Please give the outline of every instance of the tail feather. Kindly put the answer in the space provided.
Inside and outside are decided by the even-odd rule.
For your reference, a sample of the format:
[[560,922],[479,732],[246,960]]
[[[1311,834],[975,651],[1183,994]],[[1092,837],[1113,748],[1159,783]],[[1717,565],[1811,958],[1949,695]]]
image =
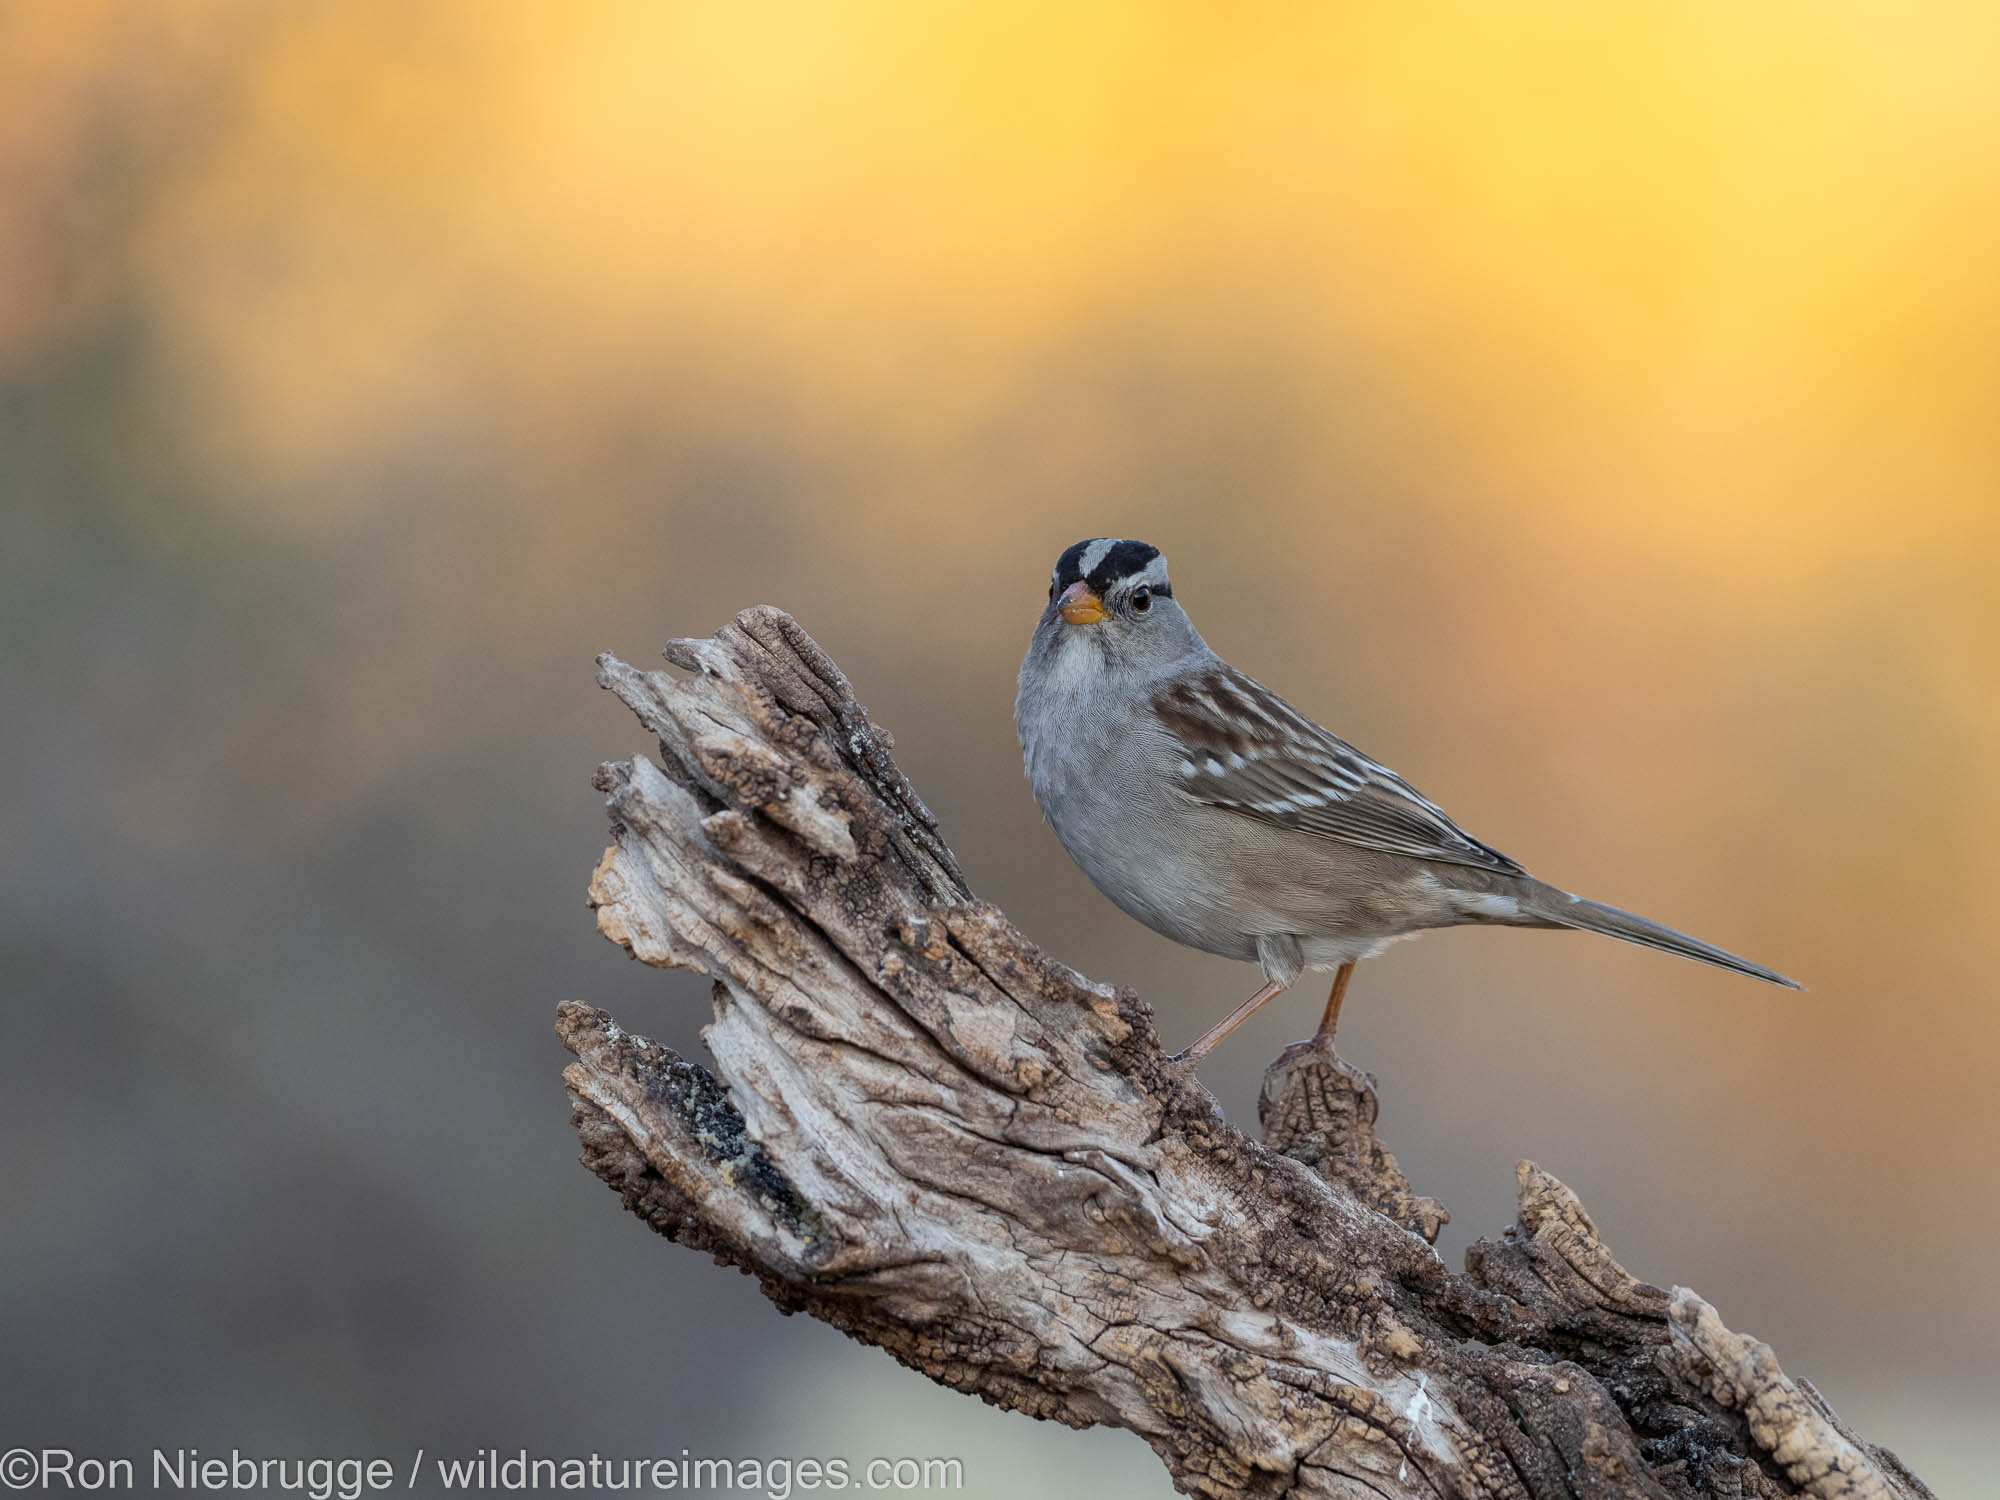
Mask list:
[[1602,934],[1732,971],[1793,990],[1804,988],[1797,981],[1722,949],[1645,918],[1623,910],[1545,887],[1537,899],[1523,905],[1526,913],[1559,927]]

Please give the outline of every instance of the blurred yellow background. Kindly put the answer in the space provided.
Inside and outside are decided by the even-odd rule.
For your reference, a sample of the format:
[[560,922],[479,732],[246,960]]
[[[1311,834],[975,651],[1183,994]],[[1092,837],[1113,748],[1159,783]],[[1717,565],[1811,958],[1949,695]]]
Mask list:
[[[1802,997],[1583,938],[1463,932],[1400,948],[1359,975],[1342,1037],[1383,1082],[1386,1133],[1419,1186],[1453,1206],[1449,1253],[1508,1222],[1513,1159],[1532,1155],[1575,1186],[1635,1272],[1692,1284],[1945,1492],[1971,1492],[2000,1375],[1999,1237],[2000,691],[2000,9],[1980,4],[926,4],[29,3],[0,9],[0,597],[8,1104],[4,1260],[11,1412],[222,1446],[305,1438],[741,1446],[760,1401],[794,1412],[782,1437],[991,1454],[981,1493],[1167,1490],[1130,1440],[1049,1432],[929,1390],[826,1330],[778,1322],[722,1272],[650,1240],[569,1161],[548,1018],[571,995],[694,1049],[705,989],[631,970],[590,933],[580,889],[603,828],[588,773],[643,740],[589,685],[596,649],[637,657],[757,601],[784,604],[841,659],[953,837],[976,888],[1094,976],[1138,984],[1174,1046],[1255,983],[1248,970],[1176,952],[1092,895],[1034,815],[1011,736],[1012,675],[1056,553],[1080,536],[1138,535],[1167,549],[1180,596],[1217,649],[1410,778],[1475,832],[1554,881],[1683,927],[1805,979]],[[1315,1003],[1298,996],[1263,1015],[1204,1075],[1245,1123],[1262,1065]],[[575,1382],[637,1328],[632,1409]],[[87,1064],[118,1085],[89,1107],[44,1075]],[[133,1194],[156,1231],[124,1240]]]

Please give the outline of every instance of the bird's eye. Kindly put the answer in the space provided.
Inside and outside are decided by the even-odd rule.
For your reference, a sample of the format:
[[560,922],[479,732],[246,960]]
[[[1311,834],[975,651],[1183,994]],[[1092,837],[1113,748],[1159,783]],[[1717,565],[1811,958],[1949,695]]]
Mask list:
[[1142,585],[1134,590],[1130,597],[1131,608],[1138,613],[1143,613],[1149,610],[1152,600],[1152,592],[1149,587]]

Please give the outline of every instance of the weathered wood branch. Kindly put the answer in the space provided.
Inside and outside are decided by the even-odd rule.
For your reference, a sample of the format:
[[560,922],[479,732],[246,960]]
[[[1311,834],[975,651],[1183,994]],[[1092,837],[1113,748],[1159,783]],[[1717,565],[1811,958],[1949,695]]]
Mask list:
[[1611,1257],[1574,1193],[1528,1162],[1519,1167],[1518,1221],[1451,1272],[1430,1248],[1444,1210],[1414,1193],[1376,1136],[1373,1081],[1309,1042],[1286,1050],[1265,1081],[1263,1145],[1230,1126],[1195,1076],[1166,1059],[1144,1002],[1056,964],[970,891],[938,828],[837,668],[787,615],[750,609],[710,641],[676,641],[665,654],[685,677],[600,658],[601,678],[659,739],[663,765],[640,758],[601,768],[615,835],[590,887],[601,930],[643,961],[713,976],[712,1073],[576,1004],[562,1007],[558,1031],[577,1059],[565,1072],[586,1162],[654,1229],[751,1273],[780,1308],[811,1313],[945,1384],[1040,1418],[1128,1427],[1154,1447],[1182,1491],[1206,1496],[1575,1497],[1813,1496],[1818,1500],[1915,1500],[1930,1493],[1898,1460],[1849,1433],[1810,1384],[1788,1378],[1766,1346],[1729,1330],[1697,1295],[1638,1282]]

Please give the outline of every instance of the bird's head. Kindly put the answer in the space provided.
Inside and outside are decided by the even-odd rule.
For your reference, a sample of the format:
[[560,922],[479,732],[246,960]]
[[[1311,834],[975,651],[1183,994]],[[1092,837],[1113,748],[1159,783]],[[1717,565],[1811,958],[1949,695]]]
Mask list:
[[1164,554],[1149,543],[1129,539],[1099,538],[1076,542],[1062,553],[1052,572],[1047,603],[1036,632],[1036,645],[1055,656],[1084,654],[1136,667],[1175,660],[1200,641],[1174,597]]

